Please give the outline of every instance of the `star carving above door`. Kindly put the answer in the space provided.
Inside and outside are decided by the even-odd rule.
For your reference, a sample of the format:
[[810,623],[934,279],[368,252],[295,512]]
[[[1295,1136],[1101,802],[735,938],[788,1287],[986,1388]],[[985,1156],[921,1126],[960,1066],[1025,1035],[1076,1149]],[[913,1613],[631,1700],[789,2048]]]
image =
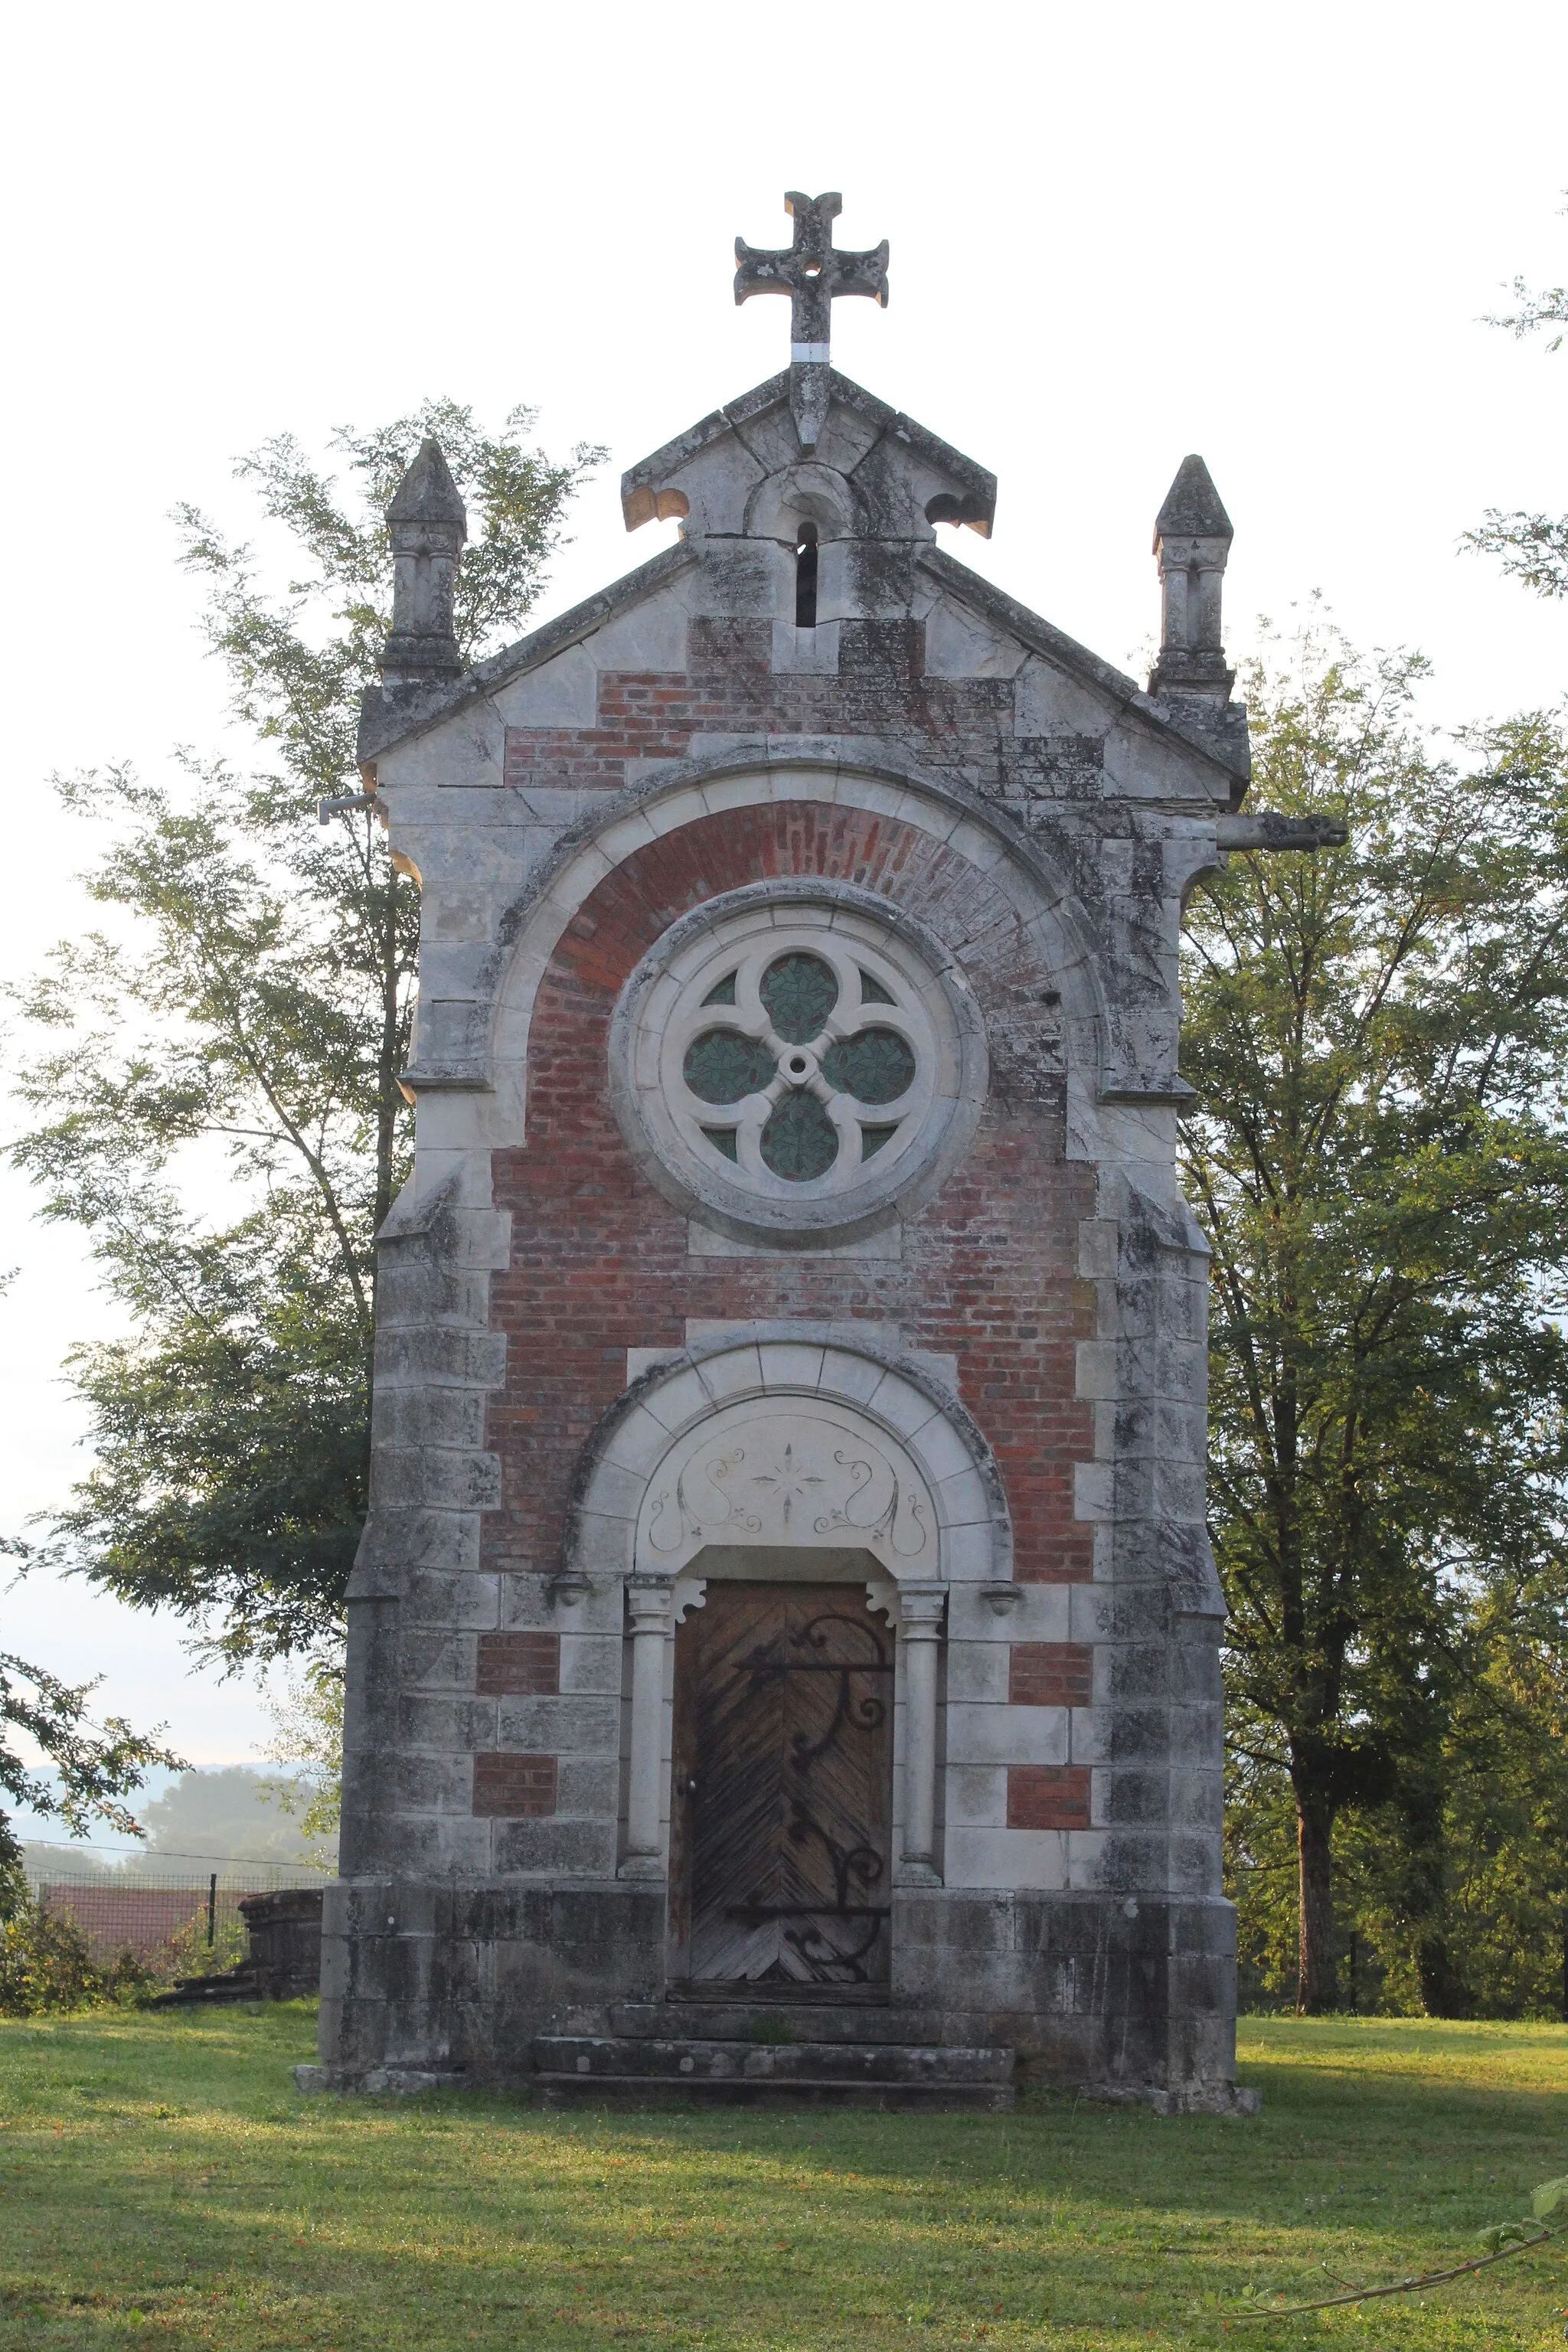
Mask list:
[[[750,1484],[765,1490],[768,1500],[781,1512],[784,1526],[788,1528],[795,1505],[809,1502],[813,1491],[827,1483],[822,1475],[809,1470],[797,1455],[794,1443],[785,1442],[780,1459],[772,1469],[753,1472]],[[871,1465],[864,1465],[868,1477]]]

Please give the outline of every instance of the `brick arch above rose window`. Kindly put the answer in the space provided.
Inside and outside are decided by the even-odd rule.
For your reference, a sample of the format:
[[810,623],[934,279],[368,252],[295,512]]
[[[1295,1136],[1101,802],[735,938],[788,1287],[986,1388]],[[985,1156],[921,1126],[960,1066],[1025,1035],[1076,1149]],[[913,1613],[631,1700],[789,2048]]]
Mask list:
[[1091,926],[1038,845],[1004,812],[945,782],[816,757],[805,751],[754,762],[689,762],[569,834],[505,917],[474,1008],[487,1076],[496,1092],[497,1132],[520,1142],[525,1132],[530,1036],[539,989],[564,947],[571,964],[616,987],[668,925],[706,899],[753,882],[816,872],[885,896],[923,918],[961,957],[979,997],[991,975],[1036,1002],[1058,1001],[1066,1071],[1094,1102],[1105,1050],[1107,1014]]

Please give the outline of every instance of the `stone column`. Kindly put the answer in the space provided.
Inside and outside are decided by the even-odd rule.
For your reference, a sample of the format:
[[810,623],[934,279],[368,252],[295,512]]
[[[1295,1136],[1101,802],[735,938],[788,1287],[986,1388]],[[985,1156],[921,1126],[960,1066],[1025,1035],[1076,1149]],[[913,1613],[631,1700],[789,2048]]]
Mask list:
[[627,1581],[626,1599],[633,1648],[627,1851],[617,1874],[624,1877],[663,1877],[666,1869],[661,1844],[662,1747],[665,1657],[671,1615],[673,1578],[636,1574]]
[[904,1885],[933,1885],[942,1883],[935,1864],[934,1834],[938,1670],[946,1590],[945,1584],[903,1584],[899,1588],[905,1699],[902,1848],[896,1877]]

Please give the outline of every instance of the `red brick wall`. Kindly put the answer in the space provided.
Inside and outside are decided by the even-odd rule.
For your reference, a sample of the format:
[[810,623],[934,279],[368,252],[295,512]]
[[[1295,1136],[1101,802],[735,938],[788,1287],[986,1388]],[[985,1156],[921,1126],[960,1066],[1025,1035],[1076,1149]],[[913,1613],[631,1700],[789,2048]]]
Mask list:
[[1087,1766],[1010,1766],[1007,1772],[1007,1826],[1011,1829],[1049,1830],[1087,1830],[1090,1825],[1090,1774]]
[[[1093,1208],[1093,1171],[1063,1160],[1063,1103],[1051,1047],[1050,980],[1021,945],[1012,908],[984,875],[931,836],[864,812],[805,802],[735,812],[681,827],[629,857],[589,897],[565,932],[536,998],[531,1037],[528,1148],[495,1154],[496,1204],[512,1213],[511,1265],[492,1283],[492,1320],[508,1334],[506,1389],[491,1403],[488,1441],[502,1461],[503,1507],[484,1518],[485,1563],[549,1571],[557,1561],[564,1512],[584,1439],[625,1387],[626,1349],[681,1346],[687,1318],[897,1321],[914,1346],[955,1355],[963,1396],[999,1457],[1014,1518],[1018,1578],[1037,1581],[1082,1580],[1091,1573],[1091,1528],[1073,1518],[1073,1465],[1092,1455],[1090,1410],[1074,1398],[1074,1340],[1093,1331],[1091,1293],[1075,1276],[1078,1224]],[[902,1261],[689,1257],[686,1219],[652,1187],[627,1152],[607,1101],[607,1028],[617,992],[630,971],[679,914],[721,892],[776,876],[833,877],[886,894],[959,947],[991,1040],[992,1092],[972,1149],[938,1195],[905,1224]]]
[[471,1812],[476,1816],[520,1819],[550,1816],[556,1811],[558,1766],[554,1756],[482,1751],[475,1755]]
[[995,770],[1000,759],[1016,758],[1020,748],[1012,734],[1014,685],[1010,679],[925,677],[923,625],[897,620],[840,623],[840,671],[828,676],[771,673],[772,625],[767,622],[696,618],[691,622],[689,673],[602,673],[595,727],[590,730],[508,729],[505,781],[518,786],[617,788],[624,782],[627,761],[685,757],[695,735],[712,730],[790,734],[916,737],[930,764]]
[[517,1633],[482,1633],[478,1639],[476,1689],[479,1696],[531,1696],[558,1694],[560,1686],[560,1636],[550,1633],[524,1632]]
[[1025,1706],[1088,1706],[1092,1699],[1092,1650],[1086,1644],[1053,1643],[1021,1643],[1011,1645],[1009,1667],[1009,1704]]

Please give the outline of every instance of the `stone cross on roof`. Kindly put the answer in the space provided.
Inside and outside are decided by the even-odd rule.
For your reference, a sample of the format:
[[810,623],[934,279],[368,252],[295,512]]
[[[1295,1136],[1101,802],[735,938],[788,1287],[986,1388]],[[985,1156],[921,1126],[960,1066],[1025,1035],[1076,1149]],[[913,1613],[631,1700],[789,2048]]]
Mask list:
[[803,446],[814,447],[826,416],[832,299],[845,295],[867,296],[887,307],[888,240],[870,251],[848,252],[834,247],[831,225],[842,209],[841,194],[828,191],[814,199],[794,191],[785,193],[784,207],[795,222],[792,248],[773,251],[751,248],[742,237],[736,237],[735,299],[738,305],[755,293],[788,294],[792,299],[791,403]]

